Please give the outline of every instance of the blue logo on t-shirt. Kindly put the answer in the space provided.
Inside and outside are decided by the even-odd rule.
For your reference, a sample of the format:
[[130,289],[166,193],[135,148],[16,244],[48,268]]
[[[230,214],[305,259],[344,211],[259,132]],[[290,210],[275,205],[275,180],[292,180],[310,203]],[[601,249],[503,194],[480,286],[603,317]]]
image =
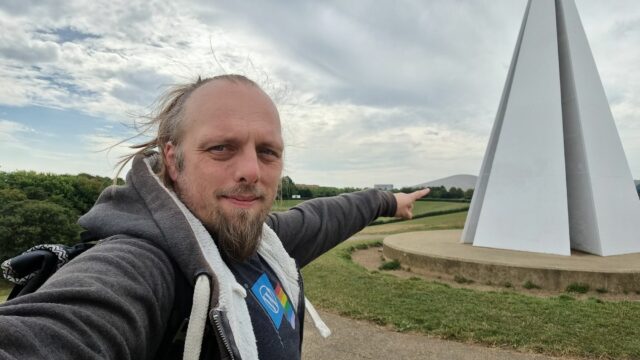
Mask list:
[[263,273],[254,284],[251,289],[260,304],[268,314],[277,329],[279,329],[281,324],[284,313],[284,309],[277,297],[275,291],[266,274]]

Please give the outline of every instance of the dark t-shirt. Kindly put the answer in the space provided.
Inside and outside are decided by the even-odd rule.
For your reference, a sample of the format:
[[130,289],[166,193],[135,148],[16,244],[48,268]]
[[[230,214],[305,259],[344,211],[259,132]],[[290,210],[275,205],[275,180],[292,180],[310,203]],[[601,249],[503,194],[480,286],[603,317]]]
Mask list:
[[256,254],[244,262],[240,263],[230,260],[226,261],[239,284],[243,285],[247,292],[246,302],[257,342],[258,354],[260,358],[269,359],[301,359],[301,330],[299,309],[294,309],[289,296],[284,289],[274,272],[263,258]]

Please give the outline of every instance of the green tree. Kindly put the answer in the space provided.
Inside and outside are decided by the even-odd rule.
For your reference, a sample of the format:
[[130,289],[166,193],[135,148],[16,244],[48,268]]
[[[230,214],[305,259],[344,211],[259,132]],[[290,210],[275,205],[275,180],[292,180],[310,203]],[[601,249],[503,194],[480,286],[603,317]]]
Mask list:
[[431,190],[429,196],[432,198],[437,199],[448,198],[448,193],[444,186],[437,186],[435,187],[431,187]]
[[95,202],[101,191],[111,184],[111,179],[84,174],[76,175],[58,175],[28,171],[0,172],[0,259],[14,256],[36,244],[49,243],[73,244],[79,242],[78,235],[81,229],[76,223],[78,217],[88,211]]
[[82,214],[88,211],[94,203],[102,190],[111,184],[111,178],[92,176],[87,174],[73,175],[61,175],[42,173],[38,173],[31,171],[17,171],[9,173],[5,172],[0,172],[0,189],[17,189],[25,193],[28,199],[35,200],[46,200],[57,204],[72,210],[78,215]]
[[469,189],[464,192],[464,198],[468,200],[471,200],[473,196],[474,190],[475,189]]
[[0,189],[0,207],[7,204],[14,202],[27,200],[26,194],[22,191],[18,189],[11,189],[8,188],[4,189]]
[[410,193],[415,191],[419,189],[415,187],[403,187],[398,190],[399,191],[393,191],[395,192]]
[[460,199],[464,198],[464,191],[460,188],[455,187],[451,187],[448,192],[449,194],[449,198],[454,199]]
[[304,187],[298,189],[298,192],[302,199],[309,199],[313,197],[312,191],[308,188]]
[[292,179],[288,176],[283,176],[279,184],[278,194],[280,194],[280,198],[283,199],[291,199],[293,194],[294,195],[298,195],[298,191],[296,186]]
[[10,258],[35,245],[44,243],[55,244],[73,244],[78,242],[81,229],[75,222],[77,218],[72,211],[57,204],[39,200],[24,200],[3,204],[0,208],[0,259]]

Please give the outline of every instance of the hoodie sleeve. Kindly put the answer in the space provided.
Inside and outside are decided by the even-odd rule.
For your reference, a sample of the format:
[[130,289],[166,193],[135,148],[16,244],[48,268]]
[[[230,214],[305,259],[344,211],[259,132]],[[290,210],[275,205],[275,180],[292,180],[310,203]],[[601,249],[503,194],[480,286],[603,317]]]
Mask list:
[[362,229],[379,216],[394,216],[396,211],[396,200],[392,193],[372,189],[333,197],[313,199],[302,203],[285,212],[272,213],[269,217],[270,225],[278,235],[287,251],[296,261],[299,267],[303,267],[324,253]]
[[0,305],[0,359],[147,359],[153,357],[162,337],[171,308],[174,294],[174,271],[169,259],[162,251],[144,240],[125,238],[107,240],[98,244],[63,267],[50,278],[37,292],[17,298]]

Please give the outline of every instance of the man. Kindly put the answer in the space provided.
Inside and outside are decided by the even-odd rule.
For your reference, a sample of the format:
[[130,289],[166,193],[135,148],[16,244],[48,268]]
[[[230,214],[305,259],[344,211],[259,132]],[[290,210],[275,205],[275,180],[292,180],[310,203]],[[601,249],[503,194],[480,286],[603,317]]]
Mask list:
[[428,190],[396,195],[373,190],[306,202],[286,212],[269,214],[282,172],[284,148],[278,113],[270,98],[251,80],[237,75],[224,75],[176,88],[163,99],[159,113],[149,123],[158,128],[157,137],[139,147],[139,151],[126,160],[134,159],[125,186],[106,188],[93,208],[78,221],[92,238],[104,240],[59,270],[37,292],[13,300],[0,307],[0,358],[149,359],[153,358],[228,359],[300,359],[305,303],[299,269],[380,216],[411,217],[413,201],[427,194]]

